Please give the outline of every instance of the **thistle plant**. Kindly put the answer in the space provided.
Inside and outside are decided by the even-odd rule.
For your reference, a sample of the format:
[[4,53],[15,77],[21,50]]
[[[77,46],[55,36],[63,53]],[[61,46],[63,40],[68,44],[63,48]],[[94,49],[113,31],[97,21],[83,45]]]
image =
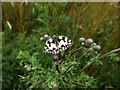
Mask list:
[[[23,76],[19,75],[22,79],[22,82],[26,82],[28,84],[32,83],[31,84],[28,89],[37,88],[77,88],[94,88],[98,86],[96,85],[97,79],[94,77],[89,75],[90,71],[89,70],[92,64],[95,66],[103,65],[103,63],[100,59],[114,52],[116,52],[120,50],[120,49],[117,49],[104,55],[100,55],[101,46],[99,45],[90,38],[86,39],[82,37],[79,40],[79,44],[77,47],[75,43],[72,47],[65,51],[54,55],[54,54],[44,54],[45,57],[50,56],[51,56],[52,62],[49,68],[47,69],[41,66],[43,65],[39,63],[36,60],[36,54],[32,56],[30,56],[28,52],[23,52],[21,51],[18,56],[18,59],[32,59],[29,62],[29,63],[22,60],[21,60],[21,64],[26,70],[27,71],[25,75],[27,76]],[[42,37],[42,42],[46,41],[49,36],[45,34],[44,37],[44,41]],[[32,77],[31,80],[30,79],[30,77]],[[28,79],[29,81],[27,81]],[[39,78],[36,78],[37,77]],[[36,80],[38,81],[35,81]]]

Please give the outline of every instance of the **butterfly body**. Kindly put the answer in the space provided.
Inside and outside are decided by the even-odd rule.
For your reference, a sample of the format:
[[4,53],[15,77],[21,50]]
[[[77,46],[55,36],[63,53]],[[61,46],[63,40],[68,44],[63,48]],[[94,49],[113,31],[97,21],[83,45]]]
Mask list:
[[73,41],[64,36],[58,36],[54,35],[53,37],[48,39],[46,42],[44,49],[44,52],[47,53],[57,54],[64,51],[69,47],[73,45],[75,43]]

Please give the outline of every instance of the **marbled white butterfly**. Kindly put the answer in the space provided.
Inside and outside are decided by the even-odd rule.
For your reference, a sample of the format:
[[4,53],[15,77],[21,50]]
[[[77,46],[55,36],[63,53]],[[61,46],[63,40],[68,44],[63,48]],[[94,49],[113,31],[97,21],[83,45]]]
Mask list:
[[58,36],[54,35],[51,39],[51,37],[47,40],[44,48],[44,52],[46,53],[57,54],[64,51],[68,48],[74,44],[74,42],[66,37],[64,36]]

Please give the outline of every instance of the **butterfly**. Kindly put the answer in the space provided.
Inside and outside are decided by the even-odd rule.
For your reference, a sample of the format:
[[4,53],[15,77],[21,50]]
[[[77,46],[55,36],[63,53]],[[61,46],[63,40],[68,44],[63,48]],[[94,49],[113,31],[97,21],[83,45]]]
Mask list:
[[46,53],[57,54],[64,51],[70,47],[74,44],[74,42],[68,38],[64,36],[62,36],[54,35],[54,36],[49,38],[46,42],[44,48],[44,52]]

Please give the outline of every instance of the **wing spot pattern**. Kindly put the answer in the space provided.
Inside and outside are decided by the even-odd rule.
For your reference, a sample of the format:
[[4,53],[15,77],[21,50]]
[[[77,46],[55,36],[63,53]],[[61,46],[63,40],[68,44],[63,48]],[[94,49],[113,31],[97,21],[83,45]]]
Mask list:
[[46,42],[44,49],[44,52],[47,53],[57,54],[64,51],[68,48],[73,45],[74,42],[71,42],[73,41],[64,36],[55,36],[51,38],[47,41]]

